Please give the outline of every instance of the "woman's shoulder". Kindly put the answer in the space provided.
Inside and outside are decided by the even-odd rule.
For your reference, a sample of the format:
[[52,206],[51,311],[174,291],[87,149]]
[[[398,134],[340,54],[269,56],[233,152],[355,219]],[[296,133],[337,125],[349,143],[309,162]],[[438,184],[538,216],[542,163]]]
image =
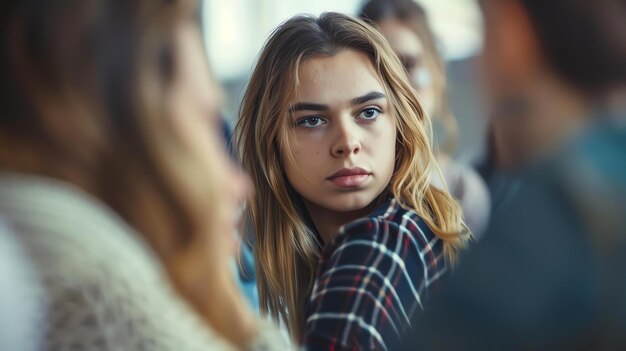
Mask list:
[[358,238],[368,238],[375,241],[383,240],[391,234],[397,234],[393,237],[405,237],[410,240],[417,240],[418,245],[421,247],[428,245],[434,246],[439,240],[421,216],[416,212],[400,205],[397,200],[393,199],[374,210],[371,214],[367,216],[347,224],[341,227],[338,235],[336,241],[350,240]]
[[[347,224],[342,227],[336,237],[324,249],[322,261],[334,265],[338,264],[337,260],[348,262],[365,260],[374,258],[379,255],[399,264],[412,272],[422,271],[426,267],[428,276],[438,276],[447,270],[443,253],[443,242],[432,231],[424,220],[415,211],[402,207],[395,199],[390,202],[380,207],[368,216]],[[375,264],[371,262],[366,265]]]
[[344,349],[386,349],[386,346],[408,330],[409,322],[413,315],[423,308],[424,301],[446,272],[441,241],[436,237],[416,212],[403,208],[394,200],[367,216],[343,226],[332,242],[325,246],[321,259],[307,314],[307,332],[305,343],[315,349],[339,348]]

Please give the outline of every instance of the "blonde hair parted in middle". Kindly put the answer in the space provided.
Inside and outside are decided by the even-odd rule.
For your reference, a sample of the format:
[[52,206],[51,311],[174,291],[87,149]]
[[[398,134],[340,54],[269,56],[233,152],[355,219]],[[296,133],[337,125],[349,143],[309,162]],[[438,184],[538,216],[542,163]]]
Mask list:
[[431,143],[431,122],[424,112],[400,62],[381,34],[361,20],[337,13],[325,13],[318,17],[302,15],[291,18],[276,29],[265,44],[257,63],[244,97],[235,129],[235,145],[243,167],[253,180],[254,192],[246,208],[255,234],[255,254],[261,310],[275,318],[280,317],[285,321],[293,338],[298,341],[302,339],[306,307],[312,288],[321,246],[299,196],[290,185],[283,170],[283,161],[291,155],[288,141],[287,122],[291,112],[288,108],[295,98],[300,64],[313,57],[331,56],[342,50],[355,50],[369,57],[383,84],[397,125],[397,138],[395,170],[387,189],[401,205],[413,210],[425,220],[436,235],[444,241],[444,250],[447,262],[452,263],[458,250],[464,246],[470,235],[463,222],[460,206],[450,195],[431,186],[428,179],[430,167],[435,167]]

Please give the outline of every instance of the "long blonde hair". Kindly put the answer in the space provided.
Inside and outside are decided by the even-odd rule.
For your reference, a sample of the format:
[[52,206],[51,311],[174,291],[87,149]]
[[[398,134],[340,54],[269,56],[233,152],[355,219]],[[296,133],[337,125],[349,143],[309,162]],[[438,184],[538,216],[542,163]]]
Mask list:
[[297,73],[300,64],[313,56],[331,56],[343,49],[355,50],[368,55],[382,80],[394,115],[397,120],[397,140],[395,170],[388,188],[401,205],[417,212],[444,242],[445,256],[448,262],[454,262],[457,251],[465,245],[468,235],[458,203],[446,192],[438,190],[429,184],[429,168],[435,166],[431,143],[431,126],[429,118],[425,115],[399,61],[383,37],[375,30],[363,21],[336,13],[324,13],[318,18],[303,15],[294,17],[282,24],[272,33],[260,55],[243,100],[235,130],[235,145],[243,167],[251,177],[255,191],[246,208],[256,237],[255,254],[261,310],[275,318],[280,317],[286,322],[292,336],[299,341],[302,337],[306,305],[310,296],[321,248],[305,211],[300,204],[299,195],[290,187],[282,167],[286,142],[286,123],[289,112],[288,107],[294,96],[297,85]]

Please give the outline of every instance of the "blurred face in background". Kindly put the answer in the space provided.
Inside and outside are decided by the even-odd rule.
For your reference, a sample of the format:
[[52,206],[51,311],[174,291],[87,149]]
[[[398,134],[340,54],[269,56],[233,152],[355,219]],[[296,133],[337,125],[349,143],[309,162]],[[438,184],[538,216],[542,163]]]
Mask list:
[[496,161],[501,168],[508,169],[522,167],[537,160],[558,148],[573,134],[583,121],[582,100],[578,94],[555,74],[546,61],[538,40],[537,34],[525,8],[520,2],[513,0],[500,1],[494,0],[485,0],[481,2],[485,21],[485,46],[482,59],[487,83],[489,104],[491,109],[491,125],[494,139],[497,145],[497,154],[505,156]]
[[196,212],[200,234],[184,253],[179,266],[187,284],[186,296],[201,312],[216,331],[243,350],[258,332],[255,317],[241,293],[232,273],[232,265],[239,246],[239,239],[236,233],[248,187],[247,178],[237,169],[227,153],[222,121],[218,112],[221,106],[221,92],[212,79],[208,70],[207,61],[198,26],[191,23],[178,29],[176,41],[178,57],[176,76],[171,92],[169,104],[174,128],[183,142],[184,151],[195,156],[186,160],[194,163],[193,167],[186,168],[183,161],[178,171],[191,182],[195,182],[194,193],[188,195],[198,199],[202,210]]
[[221,106],[221,91],[210,75],[204,50],[198,28],[191,23],[180,27],[177,34],[178,58],[177,75],[170,94],[171,114],[174,118],[173,125],[188,149],[198,155],[206,174],[210,175],[211,179],[200,179],[211,188],[214,199],[214,213],[206,215],[210,223],[209,236],[219,238],[212,244],[219,248],[213,251],[219,253],[233,254],[236,247],[233,233],[246,193],[247,183],[245,178],[235,166],[226,152],[226,145],[223,134],[223,121],[220,117],[219,110]]
[[430,115],[435,114],[436,104],[436,93],[433,84],[433,80],[434,64],[431,57],[425,52],[425,48],[423,43],[417,34],[408,26],[399,20],[389,19],[379,23],[379,28],[402,63],[409,77],[411,82],[423,98],[422,103]]
[[506,0],[501,3],[497,1],[482,1],[485,24],[485,44],[482,58],[492,105],[496,106],[503,100],[512,95],[523,94],[528,87],[528,80],[537,73],[534,66],[537,58],[530,53],[537,49],[526,31],[530,27],[529,19],[520,15],[520,5],[513,1]]

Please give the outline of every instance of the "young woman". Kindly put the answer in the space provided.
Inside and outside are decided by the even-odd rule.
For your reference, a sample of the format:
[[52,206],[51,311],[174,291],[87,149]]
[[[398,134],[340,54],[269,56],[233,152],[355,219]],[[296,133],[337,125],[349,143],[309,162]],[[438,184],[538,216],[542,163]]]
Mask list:
[[[454,160],[450,156],[455,150],[458,137],[458,125],[449,105],[447,94],[445,64],[439,52],[424,9],[415,0],[370,0],[363,5],[360,14],[361,19],[373,22],[385,37],[402,63],[412,84],[420,93],[426,112],[431,115],[436,126],[440,125],[443,142],[436,147],[435,154],[451,193],[459,200],[467,223],[474,235],[479,235],[486,229],[490,211],[490,199],[487,187],[475,170]],[[440,182],[435,179],[435,183],[441,187]]]
[[6,230],[19,239],[42,285],[31,297],[43,301],[45,319],[36,325],[45,334],[39,349],[168,350],[225,350],[256,347],[285,349],[271,337],[280,335],[258,322],[238,291],[229,268],[235,248],[231,229],[246,189],[244,178],[228,160],[223,149],[216,88],[209,77],[192,1],[111,1],[93,0],[36,2],[15,0],[4,3],[1,13],[0,56],[0,213]]
[[406,328],[408,319],[420,305],[428,289],[446,270],[469,237],[458,204],[448,193],[430,185],[429,174],[436,167],[431,146],[431,127],[399,61],[383,37],[374,29],[360,20],[336,13],[326,13],[317,18],[305,16],[294,17],[276,29],[263,49],[246,92],[235,131],[237,149],[244,168],[250,173],[255,191],[247,206],[256,236],[255,249],[262,311],[285,321],[293,337],[311,348],[384,347],[388,338],[394,338]]

